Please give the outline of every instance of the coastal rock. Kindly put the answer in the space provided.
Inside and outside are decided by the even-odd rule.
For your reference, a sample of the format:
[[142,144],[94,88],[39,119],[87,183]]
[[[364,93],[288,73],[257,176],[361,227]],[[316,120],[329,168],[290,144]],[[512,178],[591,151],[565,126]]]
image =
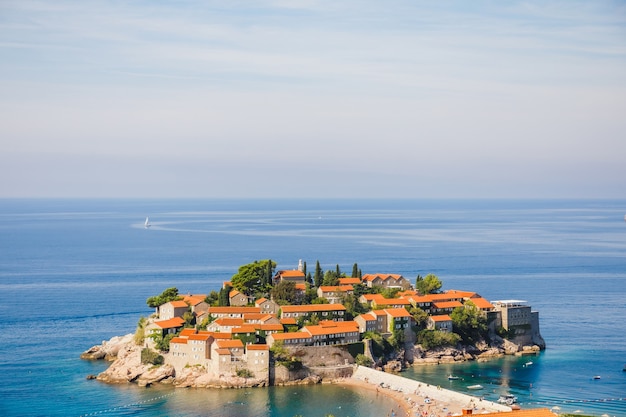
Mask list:
[[83,352],[80,356],[81,359],[90,360],[99,360],[103,359],[111,361],[115,360],[120,350],[125,346],[133,341],[134,334],[128,334],[124,336],[115,336],[107,341],[103,341],[100,345],[96,345]]
[[142,347],[134,345],[132,342],[127,344],[118,351],[117,358],[107,370],[98,375],[97,379],[104,382],[111,383],[123,383],[132,382],[144,373],[149,371],[152,365],[145,365],[141,363],[141,351]]
[[145,387],[149,386],[154,383],[159,382],[165,379],[170,378],[175,376],[175,371],[173,366],[166,364],[159,366],[154,366],[150,369],[137,377],[136,381],[139,386]]

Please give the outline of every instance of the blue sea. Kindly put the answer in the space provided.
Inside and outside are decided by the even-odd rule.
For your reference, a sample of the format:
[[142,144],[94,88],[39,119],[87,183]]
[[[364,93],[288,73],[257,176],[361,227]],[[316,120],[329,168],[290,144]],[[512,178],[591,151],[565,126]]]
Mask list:
[[[145,299],[175,285],[181,293],[206,293],[217,289],[245,263],[269,258],[277,262],[279,269],[294,269],[301,258],[312,271],[318,259],[323,268],[350,272],[355,261],[364,273],[399,273],[413,281],[418,274],[436,273],[447,289],[474,290],[489,300],[524,299],[540,314],[541,331],[548,348],[525,366],[529,358],[509,357],[488,362],[422,367],[405,371],[405,376],[465,392],[468,385],[481,384],[485,389],[473,393],[494,400],[501,391],[517,394],[522,407],[545,407],[566,412],[626,417],[626,285],[626,200],[117,200],[8,200],[0,200],[0,311],[2,335],[0,346],[0,416],[277,416],[386,416],[394,405],[389,400],[347,388],[329,385],[237,390],[176,389],[168,387],[111,386],[85,377],[103,371],[108,363],[79,360],[80,353],[105,339],[134,332],[138,318],[151,314]],[[445,378],[450,372],[462,378],[453,382]],[[144,229],[145,216],[150,216],[152,227]]]

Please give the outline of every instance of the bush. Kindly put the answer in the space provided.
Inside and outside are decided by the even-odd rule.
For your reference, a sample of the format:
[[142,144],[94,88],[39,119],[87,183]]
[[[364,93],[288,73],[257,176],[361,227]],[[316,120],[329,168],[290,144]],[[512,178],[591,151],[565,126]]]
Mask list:
[[363,354],[358,354],[355,359],[356,363],[361,366],[370,367],[374,364],[373,360]]
[[251,378],[255,376],[254,375],[250,370],[243,368],[237,370],[236,375],[239,377],[247,378]]
[[144,348],[141,352],[141,363],[143,364],[162,365],[164,362],[164,358],[157,352],[149,348]]
[[424,330],[418,333],[418,343],[421,344],[424,349],[427,350],[445,346],[454,346],[461,340],[460,336],[454,333],[447,332],[434,330]]

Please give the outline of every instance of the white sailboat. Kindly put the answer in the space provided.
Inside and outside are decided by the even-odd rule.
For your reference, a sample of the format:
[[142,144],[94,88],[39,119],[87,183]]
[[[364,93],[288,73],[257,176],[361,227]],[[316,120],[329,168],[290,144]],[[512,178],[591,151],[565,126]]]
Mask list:
[[146,219],[144,225],[145,228],[149,228],[151,225],[149,221],[149,217],[146,217]]

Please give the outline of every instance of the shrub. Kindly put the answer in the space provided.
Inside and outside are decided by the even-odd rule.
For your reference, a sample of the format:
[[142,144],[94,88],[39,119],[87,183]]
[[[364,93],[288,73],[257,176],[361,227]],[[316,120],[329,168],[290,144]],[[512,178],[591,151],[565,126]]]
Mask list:
[[149,348],[144,348],[141,352],[141,363],[143,364],[162,365],[164,362],[164,358],[157,352]]
[[361,366],[370,367],[373,365],[373,360],[367,356],[363,354],[358,354],[355,359],[356,363]]
[[251,378],[255,376],[254,375],[250,370],[243,368],[237,370],[236,375],[239,377],[247,378]]

